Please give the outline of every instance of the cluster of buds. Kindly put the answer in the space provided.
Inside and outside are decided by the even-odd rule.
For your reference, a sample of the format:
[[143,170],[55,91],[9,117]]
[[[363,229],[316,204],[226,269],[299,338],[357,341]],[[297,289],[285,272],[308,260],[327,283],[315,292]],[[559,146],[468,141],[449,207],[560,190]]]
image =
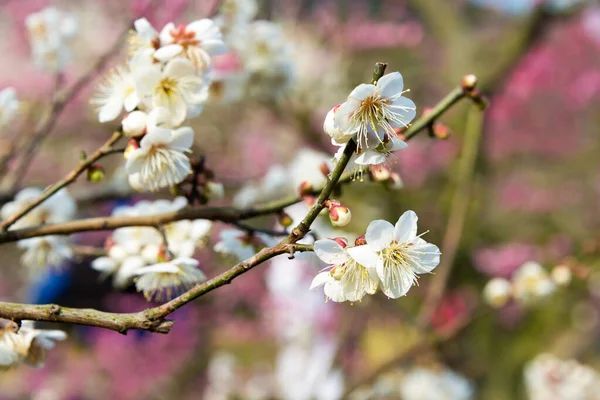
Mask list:
[[315,189],[314,188],[314,187],[311,183],[307,181],[302,181],[298,187],[298,192],[304,202],[310,207],[314,205],[316,201],[316,199],[313,194]]
[[[430,137],[440,139],[447,139],[453,133],[448,126],[438,121],[435,121],[430,124],[428,128]],[[432,107],[427,107],[422,111],[422,116],[426,116],[428,114],[432,111]]]
[[183,195],[188,199],[190,205],[193,205],[196,201],[200,204],[206,204],[210,201],[219,200],[224,197],[224,188],[222,183],[216,179],[213,171],[206,167],[205,157],[201,157],[191,160],[192,174],[186,178],[186,180],[180,184],[170,189],[174,194]]
[[345,226],[351,221],[351,212],[349,208],[343,205],[337,200],[327,200],[324,205],[329,211],[329,217],[332,225],[340,227]]

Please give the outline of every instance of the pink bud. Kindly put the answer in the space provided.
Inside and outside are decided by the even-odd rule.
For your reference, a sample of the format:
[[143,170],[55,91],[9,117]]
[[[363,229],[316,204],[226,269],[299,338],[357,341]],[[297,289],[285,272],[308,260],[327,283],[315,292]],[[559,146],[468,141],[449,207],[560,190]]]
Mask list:
[[347,246],[347,240],[345,238],[341,237],[335,237],[337,238],[333,238],[332,240],[339,244],[342,248],[346,248]]
[[351,220],[351,212],[348,207],[343,206],[339,205],[331,208],[329,212],[330,220],[333,226],[346,226]]
[[303,196],[310,195],[313,191],[314,189],[311,183],[307,181],[303,181],[299,186],[298,190],[300,195]]
[[124,159],[128,159],[132,152],[140,148],[140,144],[137,140],[132,138],[128,142],[124,152]]
[[366,245],[367,243],[365,235],[360,235],[362,236],[357,237],[355,241],[355,246],[359,246]]
[[383,165],[373,165],[369,167],[369,172],[372,179],[373,180],[377,182],[384,182],[390,179],[391,174],[391,170],[387,167]]

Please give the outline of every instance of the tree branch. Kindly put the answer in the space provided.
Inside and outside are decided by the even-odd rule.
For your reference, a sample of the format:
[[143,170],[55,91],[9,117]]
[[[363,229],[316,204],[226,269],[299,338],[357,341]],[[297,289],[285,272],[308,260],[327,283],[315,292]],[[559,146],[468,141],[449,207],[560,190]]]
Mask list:
[[24,216],[60,190],[75,181],[79,176],[100,159],[106,155],[115,153],[114,152],[112,147],[123,135],[121,131],[116,131],[108,141],[91,156],[87,157],[80,162],[79,166],[72,171],[62,180],[58,182],[48,189],[43,192],[36,200],[29,204],[23,209],[9,217],[0,224],[0,229],[5,231],[11,226]]

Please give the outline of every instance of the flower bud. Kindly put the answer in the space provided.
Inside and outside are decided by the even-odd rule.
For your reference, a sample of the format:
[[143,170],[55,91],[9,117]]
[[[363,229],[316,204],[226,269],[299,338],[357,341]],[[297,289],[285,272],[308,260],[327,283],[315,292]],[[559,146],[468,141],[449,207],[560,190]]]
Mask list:
[[566,265],[558,265],[553,268],[551,272],[551,276],[555,283],[560,286],[566,286],[571,282],[572,278],[572,273],[570,268]]
[[433,109],[432,107],[425,107],[422,112],[422,116],[424,117],[428,115]]
[[441,123],[437,122],[435,122],[432,127],[433,132],[434,136],[435,137],[439,139],[446,139],[450,136],[451,132],[449,128],[445,125]]
[[483,296],[486,302],[491,306],[495,308],[501,308],[507,303],[510,298],[512,291],[512,287],[511,283],[507,280],[503,278],[498,277],[490,280],[486,285],[483,291]]
[[224,187],[222,183],[214,180],[209,180],[205,185],[205,189],[204,193],[206,197],[210,200],[219,200],[224,198]]
[[343,248],[346,248],[347,246],[347,240],[345,238],[341,237],[337,237],[332,239],[334,241],[338,244]]
[[365,235],[361,235],[355,239],[355,246],[359,246],[366,245],[367,243]]
[[391,170],[387,167],[385,165],[379,164],[381,165],[371,165],[369,168],[369,173],[372,180],[376,182],[384,182],[390,179],[391,175]]
[[476,76],[473,74],[468,74],[464,76],[463,76],[460,82],[460,85],[462,89],[466,92],[470,92],[474,90],[477,85],[478,80]]
[[140,136],[144,134],[146,130],[147,118],[147,113],[140,111],[133,111],[124,118],[122,122],[122,128],[123,132],[126,136],[133,137]]
[[390,177],[386,183],[386,187],[391,190],[399,190],[403,188],[404,186],[403,182],[399,174],[395,172],[390,173]]
[[102,181],[105,175],[105,174],[104,170],[102,166],[97,164],[94,164],[87,169],[87,173],[86,177],[88,181],[94,183],[98,183]]
[[139,142],[135,139],[130,139],[128,142],[126,147],[124,151],[124,158],[127,160],[133,151],[134,151],[140,148],[140,146]]
[[328,163],[326,162],[322,162],[319,167],[320,170],[322,174],[326,177],[328,177],[331,172],[331,170]]
[[293,224],[293,220],[287,213],[283,212],[281,212],[278,217],[279,223],[284,227],[289,227]]
[[330,208],[329,215],[332,225],[337,226],[346,226],[351,220],[351,213],[350,209],[344,206],[338,205]]
[[311,183],[307,181],[303,181],[299,186],[298,190],[300,195],[302,196],[306,196],[311,194],[312,193],[314,189]]

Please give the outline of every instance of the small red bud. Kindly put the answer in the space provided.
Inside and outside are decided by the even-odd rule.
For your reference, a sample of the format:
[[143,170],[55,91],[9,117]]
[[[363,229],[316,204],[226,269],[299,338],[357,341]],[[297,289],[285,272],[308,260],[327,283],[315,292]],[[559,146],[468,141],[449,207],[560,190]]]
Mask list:
[[446,139],[450,136],[451,132],[449,128],[445,125],[439,122],[435,122],[432,127],[433,131],[435,137],[439,139]]
[[366,239],[364,235],[360,235],[362,236],[357,237],[355,241],[355,246],[359,246],[366,245],[367,243]]
[[432,111],[432,107],[425,107],[422,112],[422,116],[426,116]]
[[124,152],[124,159],[128,159],[132,152],[140,148],[140,146],[139,141],[133,138],[128,141],[128,142]]
[[339,205],[331,208],[329,212],[330,222],[331,220],[332,225],[337,226],[346,226],[351,220],[351,213],[350,209],[344,206]]
[[327,162],[322,162],[319,167],[322,174],[326,177],[331,173],[331,170]]
[[300,195],[302,196],[306,196],[311,194],[312,193],[314,189],[311,183],[307,181],[303,181],[299,186],[298,190]]
[[391,174],[391,170],[387,167],[383,165],[372,165],[369,169],[370,176],[373,181],[380,182],[384,182],[390,179]]
[[347,246],[347,240],[345,238],[341,237],[335,237],[337,238],[333,238],[332,240],[339,244],[342,248],[346,248]]

